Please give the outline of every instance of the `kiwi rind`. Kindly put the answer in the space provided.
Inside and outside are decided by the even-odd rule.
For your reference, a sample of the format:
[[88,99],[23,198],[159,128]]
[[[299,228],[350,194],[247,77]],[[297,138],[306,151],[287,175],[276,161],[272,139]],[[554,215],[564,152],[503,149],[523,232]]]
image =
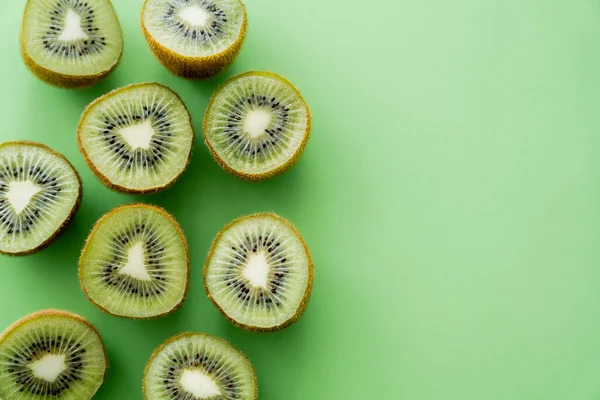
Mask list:
[[253,365],[244,353],[227,341],[221,338],[211,335],[204,333],[183,332],[179,334],[168,339],[164,342],[153,352],[148,361],[144,370],[143,378],[142,382],[144,399],[148,400],[147,390],[145,382],[146,380],[145,378],[152,363],[156,357],[167,345],[180,339],[185,337],[194,336],[199,334],[211,337],[229,346],[235,350],[241,357],[246,360],[252,372],[254,380],[255,388],[254,400],[258,400],[258,382],[256,372]]
[[145,189],[134,189],[119,185],[113,182],[98,170],[88,156],[81,139],[81,131],[83,128],[83,122],[94,106],[113,96],[117,95],[130,89],[150,85],[158,85],[172,92],[184,105],[188,116],[188,120],[192,128],[192,145],[195,137],[195,130],[194,130],[191,116],[187,107],[179,95],[169,87],[155,82],[146,82],[127,85],[113,90],[104,95],[97,98],[89,104],[81,115],[77,130],[77,140],[79,149],[84,158],[87,165],[101,182],[105,186],[114,191],[129,194],[149,194],[157,192],[172,186],[185,171],[190,160],[192,149],[191,149],[180,172],[168,182],[163,185],[153,187]]
[[33,254],[45,249],[57,239],[71,221],[80,206],[83,194],[83,188],[81,179],[77,171],[64,155],[39,142],[35,142],[22,140],[23,141],[11,141],[0,144],[0,149],[5,146],[12,145],[23,145],[39,147],[65,161],[68,166],[72,169],[79,182],[79,190],[77,199],[70,213],[64,221],[48,239],[36,247],[31,249],[18,252],[8,252],[0,250],[0,254],[11,256],[21,256]]
[[[84,88],[92,86],[104,78],[114,70],[120,63],[123,53],[123,46],[115,63],[109,68],[96,74],[86,75],[74,75],[62,74],[48,69],[36,63],[29,55],[26,51],[23,36],[23,23],[21,24],[20,43],[21,53],[25,63],[32,73],[41,80],[55,86],[65,88]],[[109,4],[116,16],[116,13],[110,0]],[[25,9],[29,6],[29,3],[37,0],[28,0]],[[117,23],[120,25],[118,17],[116,17]],[[122,36],[122,27],[121,34]]]
[[[275,73],[264,71],[250,71],[230,78],[217,89],[210,100],[206,110],[203,125],[203,129],[205,142],[210,152],[217,163],[227,172],[245,180],[254,181],[262,180],[270,178],[286,171],[296,164],[302,156],[311,134],[311,111],[302,95],[295,85],[285,78]],[[303,139],[294,154],[290,157],[288,161],[272,170],[257,174],[250,174],[235,169],[228,165],[217,153],[208,140],[207,134],[208,116],[216,96],[231,82],[243,77],[250,76],[257,76],[257,75],[276,79],[288,84],[295,92],[305,107],[307,114],[307,124]]]
[[[307,244],[303,237],[294,225],[285,219],[274,213],[256,213],[236,219],[226,225],[219,231],[212,244],[206,260],[203,272],[204,285],[207,296],[219,311],[234,325],[245,330],[256,332],[273,332],[281,330],[295,323],[303,314],[310,299],[314,280],[314,263]],[[270,327],[259,327],[241,323],[232,318],[225,312],[211,295],[207,283],[208,267],[215,251],[217,245],[221,237],[229,228],[238,223],[247,219],[256,217],[271,217],[276,219],[291,229],[294,234],[301,242],[307,255],[308,263],[308,281],[303,298],[295,314],[290,318],[281,324]]]
[[240,33],[235,42],[227,48],[219,53],[208,56],[201,56],[195,57],[182,55],[162,45],[150,34],[145,25],[143,16],[149,0],[145,0],[141,14],[141,20],[142,30],[151,50],[160,63],[172,73],[178,76],[189,79],[204,79],[212,77],[222,71],[232,63],[240,52],[243,43],[246,36],[247,28],[247,14],[245,5],[243,3],[244,16]]
[[[113,209],[101,217],[96,223],[87,238],[80,256],[78,266],[78,274],[82,290],[85,294],[89,301],[102,311],[110,315],[123,318],[138,320],[146,320],[158,318],[171,314],[179,309],[186,299],[189,289],[190,275],[190,267],[189,250],[186,238],[184,233],[180,226],[173,216],[164,209],[160,207],[142,203],[134,203],[126,205],[120,206]],[[186,267],[187,269],[185,287],[183,296],[179,303],[173,306],[169,311],[148,317],[140,317],[119,315],[111,312],[95,301],[89,295],[84,285],[82,271],[82,264],[84,256],[88,248],[88,244],[98,228],[104,221],[117,212],[129,208],[138,208],[140,207],[146,208],[158,212],[167,218],[173,225],[176,229],[183,243],[186,259]]]

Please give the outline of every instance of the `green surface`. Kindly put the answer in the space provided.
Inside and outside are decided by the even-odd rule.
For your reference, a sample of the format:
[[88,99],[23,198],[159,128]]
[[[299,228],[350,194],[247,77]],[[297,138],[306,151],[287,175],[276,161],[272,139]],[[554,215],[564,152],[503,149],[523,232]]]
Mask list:
[[[249,23],[248,39],[236,63],[223,76],[199,83],[174,78],[154,60],[139,30],[140,0],[115,0],[115,6],[125,31],[125,56],[114,74],[92,89],[68,92],[39,82],[24,68],[19,54],[18,34],[23,1],[5,1],[0,4],[2,61],[0,65],[1,139],[41,140],[67,155],[82,175],[85,193],[82,207],[64,237],[43,253],[25,258],[0,258],[0,327],[38,308],[57,307],[81,313],[97,325],[105,340],[111,364],[108,379],[96,399],[141,399],[142,370],[153,349],[168,337],[184,330],[201,331],[225,338],[247,354],[257,368],[261,400],[349,399],[472,400],[600,400],[600,112],[600,4],[595,0],[548,1],[544,0],[410,0],[363,3],[330,0],[270,1],[247,0]],[[286,76],[299,87],[313,111],[314,132],[301,162],[288,173],[263,183],[244,182],[223,172],[210,157],[199,134],[188,172],[167,192],[140,198],[173,212],[189,238],[192,263],[190,296],[174,316],[152,321],[129,321],[105,315],[89,303],[79,288],[75,264],[84,239],[97,218],[116,205],[140,199],[109,192],[95,178],[76,149],[75,130],[80,113],[93,98],[126,83],[156,80],[178,91],[190,109],[198,134],[210,93],[229,76],[251,69],[268,69]],[[202,264],[215,233],[234,217],[258,211],[276,211],[296,224],[311,248],[317,268],[313,297],[300,323],[278,334],[253,334],[236,329],[225,320],[206,298],[202,283]]]

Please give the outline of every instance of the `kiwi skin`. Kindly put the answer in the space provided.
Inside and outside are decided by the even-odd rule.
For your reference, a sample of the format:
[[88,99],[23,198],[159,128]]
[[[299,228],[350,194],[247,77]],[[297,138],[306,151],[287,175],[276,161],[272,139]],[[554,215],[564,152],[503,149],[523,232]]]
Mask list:
[[[169,344],[182,338],[190,336],[195,335],[195,333],[189,332],[184,332],[179,334],[168,339],[159,346],[152,354],[145,368],[143,376],[144,376],[143,383],[143,394],[145,399],[148,400],[147,389],[145,383],[145,378],[148,373],[151,364],[158,354]],[[252,371],[254,379],[255,387],[254,400],[258,400],[258,383],[256,373],[254,368],[252,364],[245,354],[225,340],[215,336],[209,335],[212,337],[232,347],[246,360]],[[208,336],[208,334],[203,334]]]
[[13,141],[0,144],[0,149],[5,146],[12,145],[28,145],[41,148],[58,157],[65,161],[75,174],[79,183],[79,190],[77,199],[70,213],[60,226],[57,229],[48,239],[33,249],[17,252],[8,252],[0,250],[0,254],[11,256],[23,256],[36,253],[46,248],[54,242],[61,234],[72,219],[79,208],[83,195],[81,178],[76,170],[70,162],[60,153],[41,143],[28,141]]
[[[171,214],[162,208],[144,203],[133,203],[126,205],[117,207],[107,213],[97,221],[87,238],[81,253],[79,261],[78,274],[81,288],[92,304],[102,311],[110,315],[125,319],[144,320],[148,320],[162,317],[171,314],[179,309],[187,297],[189,286],[190,263],[188,246],[186,238],[180,226]],[[183,296],[180,302],[175,305],[171,310],[151,317],[139,317],[125,316],[112,313],[93,300],[86,290],[83,280],[82,269],[83,258],[85,254],[91,239],[100,225],[112,215],[121,210],[129,208],[141,207],[139,206],[159,212],[173,223],[179,235],[183,242],[186,258],[187,273],[186,276],[186,283]]]
[[[220,87],[216,91],[211,98],[206,111],[203,126],[205,142],[215,161],[227,172],[245,180],[254,181],[262,180],[270,178],[284,172],[289,169],[297,163],[304,151],[311,134],[311,111],[298,89],[289,81],[285,78],[274,73],[263,71],[251,71],[235,76],[229,79]],[[278,79],[288,84],[298,95],[306,108],[307,114],[307,124],[304,138],[293,155],[287,162],[272,170],[257,174],[248,174],[230,167],[227,163],[223,161],[211,145],[207,137],[207,129],[209,112],[217,95],[221,92],[226,85],[232,81],[250,75],[256,75]]]
[[209,78],[219,73],[232,63],[240,51],[246,35],[247,29],[247,12],[244,4],[244,16],[240,33],[236,41],[227,48],[221,52],[213,55],[196,57],[184,56],[173,51],[159,43],[150,33],[145,26],[143,15],[144,15],[148,0],[145,0],[141,15],[141,20],[142,30],[150,48],[160,63],[172,73],[178,76],[189,79],[202,79]]
[[[314,263],[307,244],[302,236],[295,226],[285,219],[274,213],[255,213],[257,214],[248,215],[234,220],[223,227],[214,240],[208,254],[203,273],[203,277],[205,284],[205,290],[208,297],[218,310],[234,325],[245,330],[256,332],[273,332],[281,330],[295,323],[303,314],[310,299],[311,294],[314,281]],[[301,303],[296,312],[291,318],[279,325],[271,327],[258,327],[244,324],[237,321],[230,317],[219,305],[211,295],[207,283],[208,265],[209,265],[219,241],[222,236],[230,227],[239,222],[254,217],[273,217],[289,227],[300,240],[307,255],[308,263],[308,273],[309,273],[307,286]]]
[[192,120],[187,107],[179,95],[167,86],[157,83],[139,83],[132,84],[113,90],[106,94],[96,99],[86,107],[80,118],[77,130],[77,140],[79,149],[85,160],[87,165],[101,182],[105,186],[114,191],[129,194],[149,194],[158,192],[173,185],[183,173],[186,169],[191,157],[191,149],[188,154],[184,165],[180,172],[170,181],[163,185],[141,190],[128,188],[111,182],[108,178],[100,172],[89,158],[84,148],[81,137],[81,132],[83,128],[83,122],[86,117],[91,111],[96,104],[122,92],[135,87],[139,87],[151,84],[155,84],[167,89],[173,93],[184,105],[188,114],[188,120],[192,128],[192,145],[195,138],[195,132],[193,128]]

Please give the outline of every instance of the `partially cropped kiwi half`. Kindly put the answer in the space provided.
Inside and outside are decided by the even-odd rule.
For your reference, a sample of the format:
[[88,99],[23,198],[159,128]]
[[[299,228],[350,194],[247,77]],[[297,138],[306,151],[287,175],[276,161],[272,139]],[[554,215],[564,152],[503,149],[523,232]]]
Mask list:
[[0,144],[0,253],[11,255],[24,255],[36,252],[47,246],[59,235],[78,209],[82,195],[81,181],[76,171],[65,157],[41,143],[18,141]]
[[258,387],[255,372],[250,362],[244,354],[222,339],[203,333],[184,333],[169,339],[154,351],[145,370],[143,382],[143,392],[146,400],[194,400],[198,399],[241,400],[256,400],[258,395]]
[[107,359],[101,337],[95,327],[82,317],[65,311],[51,309],[34,313],[14,323],[0,337],[0,398],[7,400],[18,400],[22,399],[37,400],[55,399],[74,400],[90,400],[104,381],[107,367]]
[[204,133],[206,144],[217,162],[227,171],[244,179],[253,180],[265,179],[287,170],[297,162],[302,154],[310,136],[311,120],[310,110],[300,93],[289,81],[278,75],[268,72],[249,72],[228,80],[212,97],[204,117]]
[[204,271],[204,281],[208,296],[225,317],[239,327],[253,331],[274,331],[282,329],[293,323],[301,316],[305,309],[311,294],[314,276],[314,265],[306,243],[298,231],[292,224],[275,214],[264,213],[251,215],[235,220],[223,228],[216,237],[208,255]]
[[245,5],[239,0],[146,0],[141,15],[143,32],[151,49],[160,62],[174,74],[187,78],[206,78],[215,75],[231,64],[239,52],[246,34],[247,21]]
[[70,88],[90,86],[103,78],[118,65],[123,51],[123,36],[120,24],[110,1],[106,0],[28,0],[24,11],[21,32],[21,51],[26,64],[34,74],[44,81],[57,86]]
[[194,131],[189,113],[179,96],[169,88],[157,83],[142,83],[127,86],[113,91],[93,101],[83,113],[78,128],[77,136],[80,150],[89,166],[103,184],[114,190],[129,193],[140,194],[158,191],[172,185],[183,172],[188,164],[194,137]]
[[91,301],[102,310],[112,315],[137,319],[143,319],[163,316],[176,310],[185,301],[189,280],[189,263],[187,242],[181,228],[171,215],[161,208],[144,204],[138,203],[115,208],[100,219],[94,227],[86,242],[79,261],[79,275],[82,288]]

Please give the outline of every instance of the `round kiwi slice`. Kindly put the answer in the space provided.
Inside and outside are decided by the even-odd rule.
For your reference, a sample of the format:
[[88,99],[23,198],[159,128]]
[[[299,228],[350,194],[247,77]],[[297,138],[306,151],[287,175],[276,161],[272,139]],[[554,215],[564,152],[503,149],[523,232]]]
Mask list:
[[145,370],[143,382],[143,392],[146,400],[198,400],[202,399],[211,400],[256,400],[258,395],[257,379],[253,368],[249,360],[238,350],[226,341],[204,333],[184,333],[167,340],[153,353]]
[[79,275],[82,288],[91,301],[102,310],[112,315],[140,319],[156,317],[168,314],[176,310],[185,300],[188,287],[189,263],[187,242],[179,225],[163,208],[138,203],[115,208],[100,219],[94,227],[86,242],[79,261]]
[[246,34],[247,21],[245,5],[239,0],[146,0],[142,12],[142,29],[151,49],[160,62],[174,74],[188,78],[206,78],[216,74],[232,63],[240,50]]
[[65,157],[42,144],[24,141],[0,143],[0,253],[12,255],[21,255],[33,253],[42,249],[56,238],[77,210],[82,196],[82,189],[79,176],[73,167]]
[[273,331],[285,328],[297,320],[304,311],[312,290],[314,271],[314,265],[307,246],[301,235],[292,224],[275,214],[264,213],[247,216],[236,220],[224,227],[217,236],[210,250],[204,270],[205,287],[210,299],[228,319],[236,325],[245,329],[255,331]]
[[65,311],[55,310],[46,310],[34,313],[16,322],[5,331],[0,338],[0,398],[7,400],[27,399],[32,400],[59,399],[70,400],[90,400],[104,381],[107,364],[107,359],[101,337],[95,327],[82,317]]
[[178,95],[167,87],[156,83],[143,83],[130,85],[113,91],[97,99],[89,105],[82,115],[78,129],[78,141],[80,150],[89,166],[103,183],[110,188],[117,191],[139,194],[158,191],[172,185],[183,172],[188,164],[194,137],[194,131],[188,111]]
[[249,72],[230,79],[214,94],[205,113],[204,126],[205,141],[217,162],[227,171],[245,179],[256,180],[270,177],[286,170],[296,163],[304,150],[310,134],[311,119],[310,110],[298,90],[284,78],[270,72]]
[[110,1],[106,0],[28,0],[23,16],[21,34],[21,51],[26,64],[34,74],[44,81],[60,87],[83,87],[92,85],[104,77],[116,67],[120,60],[123,50],[123,36],[120,24]]

